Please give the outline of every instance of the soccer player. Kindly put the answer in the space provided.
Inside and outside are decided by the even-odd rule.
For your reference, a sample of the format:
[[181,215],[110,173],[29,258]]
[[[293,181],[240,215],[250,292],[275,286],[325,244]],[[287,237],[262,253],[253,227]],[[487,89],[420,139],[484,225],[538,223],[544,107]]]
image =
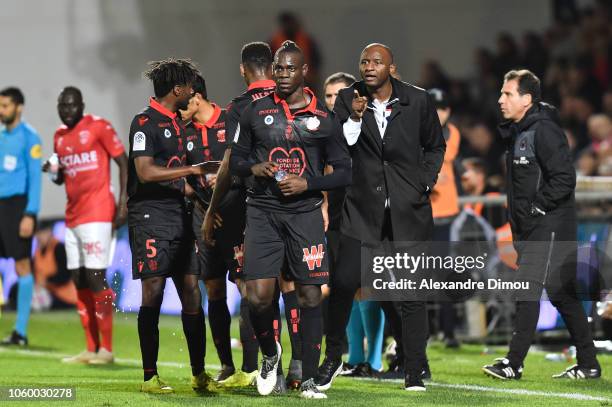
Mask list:
[[[67,266],[77,289],[77,309],[85,332],[86,350],[75,356],[63,359],[67,363],[81,363],[104,364],[113,362],[112,345],[113,301],[115,295],[105,279],[106,269],[111,263],[112,231],[125,223],[127,215],[127,193],[126,188],[128,168],[127,157],[123,146],[111,124],[103,118],[84,113],[85,107],[81,91],[75,87],[64,87],[59,96],[57,107],[59,116],[64,125],[58,128],[54,136],[54,151],[59,160],[59,169],[53,181],[58,185],[65,184],[67,197],[66,216],[66,234],[65,241]],[[117,206],[111,189],[110,164],[111,157],[119,167],[120,191]],[[42,170],[49,170],[51,166],[48,160]]]
[[[276,374],[282,351],[273,334],[274,309],[273,305],[276,282],[285,261],[287,278],[295,282],[300,316],[300,331],[302,342],[302,373],[301,396],[305,398],[326,398],[325,394],[318,391],[313,379],[316,373],[320,352],[322,331],[320,302],[321,298],[321,285],[327,283],[328,275],[323,219],[320,207],[322,200],[321,191],[342,187],[350,183],[351,177],[348,151],[338,121],[304,84],[304,78],[308,68],[304,61],[302,52],[292,41],[286,41],[275,54],[273,72],[276,88],[273,93],[250,104],[240,117],[240,129],[236,133],[230,159],[230,168],[233,174],[243,177],[255,176],[248,190],[245,240],[244,275],[252,323],[263,354],[262,366],[257,377],[258,392],[263,395],[271,394],[276,383]],[[335,169],[332,174],[324,175],[323,170],[327,163]]]
[[11,87],[0,91],[0,119],[4,126],[0,131],[0,225],[0,257],[15,258],[15,270],[18,276],[17,315],[14,329],[10,335],[2,341],[2,345],[15,345],[24,346],[28,345],[27,330],[30,313],[34,283],[31,268],[32,237],[35,229],[36,219],[39,210],[41,183],[41,143],[37,132],[28,124],[21,119],[24,107],[24,96],[18,88]]
[[145,76],[152,81],[155,97],[151,98],[149,106],[135,116],[131,124],[129,140],[130,147],[128,181],[128,219],[133,278],[141,280],[142,292],[142,303],[138,317],[138,329],[143,363],[144,381],[140,391],[152,393],[169,393],[174,390],[159,378],[157,370],[157,359],[159,344],[158,320],[167,276],[172,278],[182,304],[182,324],[188,347],[192,373],[191,384],[194,390],[210,390],[211,377],[204,370],[205,342],[205,324],[198,281],[199,269],[196,258],[194,238],[184,196],[194,192],[185,181],[186,176],[216,172],[219,166],[183,166],[185,151],[182,136],[184,129],[177,116],[178,109],[186,109],[193,92],[192,85],[199,71],[189,60],[169,59],[151,63]]
[[[206,245],[201,238],[201,227],[205,211],[210,200],[217,175],[187,177],[187,180],[195,192],[193,198],[197,203],[194,208],[192,226],[198,245],[198,259],[201,270],[201,277],[206,285],[208,304],[208,313],[212,336],[222,367],[215,380],[222,383],[236,372],[232,356],[230,331],[231,317],[227,304],[226,275],[229,269],[230,280],[233,280],[240,266],[235,252],[240,249],[243,239],[244,217],[239,214],[244,212],[244,188],[232,188],[220,208],[235,216],[227,216],[223,225],[217,231],[217,244],[213,247]],[[198,74],[193,84],[194,95],[190,100],[187,111],[181,111],[182,120],[192,119],[183,136],[187,163],[191,165],[213,160],[222,160],[226,148],[225,111],[215,104],[209,101],[204,78]]]
[[[230,137],[234,136],[239,126],[239,121],[242,113],[251,102],[265,97],[274,91],[275,85],[272,79],[272,54],[268,44],[261,42],[253,42],[245,45],[241,52],[240,71],[248,87],[244,93],[232,100],[227,109],[226,120],[226,134]],[[202,226],[204,240],[210,245],[214,244],[214,221],[230,216],[234,219],[243,223],[246,215],[246,205],[243,198],[246,194],[245,182],[238,177],[232,177],[229,171],[229,159],[231,144],[228,144],[217,178],[211,201]],[[250,321],[250,316],[246,294],[246,287],[241,277],[243,257],[243,244],[241,240],[239,245],[234,247],[234,252],[240,267],[236,269],[234,279],[240,291],[242,298],[240,309],[240,337],[243,349],[243,361],[241,370],[221,383],[226,387],[243,387],[253,382],[257,374],[258,343]],[[299,331],[299,312],[293,283],[280,280],[289,335],[291,343],[292,353],[286,384],[280,378],[275,391],[282,392],[285,387],[296,388],[301,382],[301,343]],[[221,211],[218,209],[221,203],[230,201],[225,196],[231,190],[236,194],[240,193],[240,199],[234,199],[235,204]],[[275,303],[275,335],[280,336],[280,311],[277,300]],[[243,240],[243,229],[238,233]],[[280,368],[278,374],[283,375]]]

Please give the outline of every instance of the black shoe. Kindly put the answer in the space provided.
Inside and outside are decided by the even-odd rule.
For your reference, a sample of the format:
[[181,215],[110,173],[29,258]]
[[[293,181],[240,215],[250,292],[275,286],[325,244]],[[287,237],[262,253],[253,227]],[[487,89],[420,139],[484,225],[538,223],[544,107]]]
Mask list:
[[424,380],[432,380],[432,377],[430,369],[428,362],[425,362],[425,365],[421,373],[421,379]]
[[368,362],[358,364],[354,369],[353,372],[347,375],[349,377],[372,378],[377,378],[380,376],[379,372],[374,370]]
[[218,382],[225,380],[231,376],[235,373],[235,367],[233,366],[222,365],[221,369],[217,375],[214,380]]
[[460,348],[460,343],[457,339],[453,338],[448,338],[446,339],[445,340],[445,347],[448,349],[456,349]]
[[403,363],[400,359],[393,355],[389,362],[389,366],[388,370],[379,375],[380,380],[396,380],[405,378],[405,372],[403,367]]
[[356,365],[352,365],[348,363],[343,363],[342,370],[339,374],[339,375],[343,376],[347,376],[351,375],[354,371],[356,367]]
[[286,378],[286,387],[292,390],[299,390],[302,382],[302,360],[297,360],[291,359],[289,367],[289,371]]
[[426,388],[424,383],[419,374],[408,374],[405,378],[405,390],[408,391],[413,391],[417,392],[426,391]]
[[17,331],[13,331],[11,334],[2,340],[1,345],[8,346],[10,345],[14,345],[24,347],[28,345],[28,341],[27,337],[20,335]]
[[599,379],[601,376],[601,368],[585,368],[578,365],[573,365],[561,373],[551,376],[554,378],[566,378],[574,380],[595,379]]
[[284,374],[278,374],[277,377],[277,381],[272,392],[274,394],[283,394],[287,393],[287,387],[285,379],[283,375]]
[[343,363],[340,359],[333,360],[326,357],[321,365],[318,370],[317,376],[315,382],[319,391],[324,391],[328,390],[331,386],[334,379],[342,371],[342,367]]
[[517,380],[521,378],[523,369],[522,367],[515,368],[509,364],[509,360],[505,358],[499,358],[494,360],[498,363],[491,365],[487,365],[482,368],[483,372],[487,375],[496,378],[504,380],[514,379]]

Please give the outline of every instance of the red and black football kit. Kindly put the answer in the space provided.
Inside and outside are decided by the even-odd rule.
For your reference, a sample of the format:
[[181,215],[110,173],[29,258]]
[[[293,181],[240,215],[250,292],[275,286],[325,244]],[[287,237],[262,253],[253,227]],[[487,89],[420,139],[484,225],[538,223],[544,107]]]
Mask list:
[[[344,186],[350,182],[350,158],[340,125],[334,115],[305,87],[304,92],[311,98],[309,104],[304,108],[291,110],[285,100],[273,93],[250,104],[241,116],[240,127],[235,136],[231,154],[230,167],[234,174],[244,177],[252,175],[251,168],[256,163],[271,161],[278,163],[279,172],[297,174],[308,181],[308,189],[299,195],[286,197],[281,193],[276,179],[253,177],[247,188],[247,215],[245,235],[244,266],[244,279],[251,280],[278,277],[285,260],[288,267],[286,278],[302,284],[325,284],[329,278],[323,222],[320,208],[323,198],[321,191]],[[325,177],[323,171],[327,163],[336,171]]]
[[128,204],[128,219],[130,246],[132,253],[132,273],[134,280],[156,276],[170,277],[178,273],[199,274],[195,251],[195,241],[185,203],[184,192],[184,179],[167,182],[141,183],[136,172],[134,159],[142,156],[153,157],[155,165],[169,168],[183,166],[185,159],[185,151],[182,135],[185,130],[176,114],[171,112],[151,98],[149,106],[135,117],[131,123],[129,139]]
[[[245,205],[246,193],[239,179],[235,177],[231,188],[221,202],[218,210],[223,220],[223,226],[214,230],[214,236],[216,243],[214,247],[207,246],[203,240],[201,230],[204,214],[196,208],[193,212],[192,228],[197,240],[198,248],[198,259],[200,263],[202,279],[206,280],[223,278],[229,269],[229,278],[233,282],[242,267],[242,251],[245,222]],[[188,125],[184,134],[184,144],[186,148],[186,163],[191,165],[213,160],[218,161],[222,160],[227,147],[226,138],[225,120],[226,112],[213,103],[214,112],[210,119],[204,124],[192,122]],[[202,206],[207,207],[212,196],[212,191],[207,182],[205,176],[194,176],[187,178]]]

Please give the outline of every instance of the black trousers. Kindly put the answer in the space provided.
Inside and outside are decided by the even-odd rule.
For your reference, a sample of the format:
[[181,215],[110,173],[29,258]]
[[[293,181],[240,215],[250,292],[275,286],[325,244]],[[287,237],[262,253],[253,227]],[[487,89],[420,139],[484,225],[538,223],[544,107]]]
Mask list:
[[[329,301],[330,321],[326,338],[326,357],[333,359],[340,359],[342,355],[342,342],[350,314],[353,299],[357,290],[361,285],[361,241],[345,235],[341,234],[340,238],[337,261],[330,276],[331,289]],[[407,374],[419,374],[423,368],[426,358],[426,349],[428,334],[428,321],[425,302],[417,301],[405,301],[403,302],[394,302],[393,306],[401,319],[401,341],[404,357],[404,364]],[[381,232],[381,242],[393,242],[393,233],[389,214],[387,210],[384,226]],[[389,306],[384,307],[389,311]]]
[[514,243],[519,255],[518,261],[517,280],[529,281],[531,289],[516,294],[516,308],[514,328],[507,356],[512,366],[522,366],[535,334],[540,308],[539,299],[544,288],[552,304],[560,313],[570,334],[573,343],[576,347],[578,365],[592,369],[598,367],[592,333],[578,294],[576,277],[577,255],[577,243],[570,238],[575,237],[575,232],[561,230],[551,231],[545,223],[534,226],[534,232],[525,236],[527,238]]

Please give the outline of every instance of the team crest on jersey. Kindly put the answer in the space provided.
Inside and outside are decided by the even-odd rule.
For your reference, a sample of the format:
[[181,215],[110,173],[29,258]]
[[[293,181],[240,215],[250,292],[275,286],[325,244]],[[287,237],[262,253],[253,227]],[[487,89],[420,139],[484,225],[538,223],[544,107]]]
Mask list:
[[169,129],[165,129],[164,132],[164,133],[165,138],[169,138],[173,135],[172,134]]
[[225,130],[219,130],[217,133],[217,141],[220,142],[224,143],[226,141],[225,136]]
[[266,115],[264,119],[264,123],[267,125],[271,125],[274,121],[274,120],[273,116],[269,115]]
[[325,253],[323,249],[323,244],[318,244],[318,246],[311,246],[310,250],[307,248],[303,248],[303,252],[304,256],[302,261],[307,263],[308,268],[311,272],[316,268],[321,268],[323,258]]
[[313,116],[314,117],[309,117],[306,121],[306,125],[307,129],[311,131],[317,131],[320,125],[320,121],[317,117]]
[[524,139],[520,141],[519,148],[521,151],[525,151],[527,146],[527,142],[526,139]]
[[87,144],[88,140],[89,140],[90,132],[86,130],[79,132],[79,140],[82,145]]
[[187,144],[187,149],[188,151],[192,151],[194,146],[194,143],[191,141],[190,140]]

